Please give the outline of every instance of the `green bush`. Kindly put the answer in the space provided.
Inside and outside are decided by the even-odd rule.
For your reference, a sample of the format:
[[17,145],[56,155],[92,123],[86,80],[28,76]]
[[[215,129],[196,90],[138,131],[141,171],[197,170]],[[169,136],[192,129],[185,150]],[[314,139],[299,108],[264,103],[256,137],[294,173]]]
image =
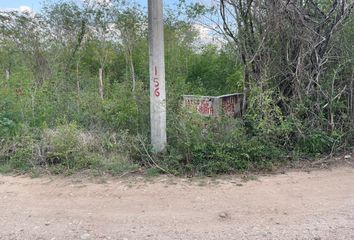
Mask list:
[[[36,169],[46,169],[55,174],[63,173],[68,174],[78,171],[88,169],[96,170],[116,175],[126,171],[130,171],[139,167],[130,160],[132,149],[131,145],[133,138],[125,131],[118,133],[110,133],[108,132],[104,134],[91,131],[85,131],[78,127],[76,123],[67,123],[63,123],[54,128],[46,128],[43,130],[39,130],[37,134],[31,134],[23,132],[21,136],[1,140],[0,151],[0,172],[9,172],[14,171],[27,172]],[[30,132],[36,132],[33,128]]]
[[79,170],[81,169],[88,168],[97,164],[97,160],[94,154],[90,151],[93,146],[95,140],[94,136],[89,135],[79,130],[75,123],[58,126],[55,130],[49,129],[45,130],[42,137],[41,142],[45,163],[51,165],[57,165],[57,164],[65,166],[69,169]]
[[313,131],[309,131],[304,138],[305,139],[300,140],[299,145],[299,150],[304,153],[312,156],[315,155],[327,153],[331,152],[331,151],[337,142],[338,144],[339,137],[334,133],[327,133],[322,131],[316,130],[318,131],[314,130]]
[[20,138],[16,137],[11,140],[3,140],[0,149],[0,172],[9,172],[15,170],[21,172],[26,172],[31,169],[34,165],[34,156],[33,154],[36,148],[35,141],[31,136],[24,136]]
[[24,119],[21,119],[21,108],[19,98],[15,95],[15,90],[1,84],[0,85],[0,139],[5,137],[9,137],[14,136],[18,132],[21,127],[20,121]]
[[14,135],[16,130],[17,124],[12,120],[0,114],[0,135],[3,136],[10,136]]
[[126,158],[122,156],[121,156],[113,155],[115,156],[111,156],[105,159],[102,164],[103,165],[102,170],[114,176],[119,175],[121,175],[125,173],[137,170],[139,167],[139,165],[135,163],[133,163]]
[[273,142],[265,141],[258,137],[248,135],[241,120],[235,119],[227,119],[207,118],[194,114],[184,113],[174,118],[173,129],[170,129],[170,144],[167,155],[161,160],[161,164],[165,164],[168,169],[177,172],[181,171],[200,174],[213,174],[228,173],[251,170],[263,170],[272,168],[274,163],[280,160],[284,155],[283,150]]

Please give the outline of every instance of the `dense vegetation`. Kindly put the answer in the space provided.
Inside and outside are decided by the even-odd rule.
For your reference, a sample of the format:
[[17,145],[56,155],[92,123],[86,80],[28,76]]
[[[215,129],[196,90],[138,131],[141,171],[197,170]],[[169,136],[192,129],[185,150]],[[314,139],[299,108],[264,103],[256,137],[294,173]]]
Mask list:
[[[254,170],[271,170],[282,164],[345,150],[353,146],[354,139],[353,72],[353,50],[354,34],[353,1],[310,0],[305,1],[263,0],[217,1],[217,5],[207,6],[180,1],[177,9],[167,10],[165,18],[165,34],[168,128],[168,148],[166,153],[158,155],[152,154],[149,144],[148,38],[146,9],[135,4],[117,1],[88,1],[80,5],[69,1],[46,4],[41,12],[1,11],[0,19],[0,172],[19,171],[39,172],[45,170],[55,173],[71,173],[79,170],[90,169],[95,173],[121,174],[144,166],[153,171],[162,171],[174,174],[210,174]],[[186,94],[217,95],[234,92],[245,92],[245,113],[242,119],[208,118],[189,112],[182,108],[181,95]],[[202,27],[213,30],[209,37],[220,41],[208,43],[198,30]]]

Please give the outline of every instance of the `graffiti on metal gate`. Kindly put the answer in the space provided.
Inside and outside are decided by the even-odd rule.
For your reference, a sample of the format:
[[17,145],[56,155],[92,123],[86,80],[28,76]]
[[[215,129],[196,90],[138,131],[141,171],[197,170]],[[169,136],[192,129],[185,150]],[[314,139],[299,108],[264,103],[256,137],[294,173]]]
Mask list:
[[209,116],[212,115],[213,115],[213,109],[212,102],[209,100],[202,100],[199,104],[198,103],[197,110],[200,114]]
[[184,96],[184,106],[188,109],[195,110],[200,114],[204,116],[223,116],[236,117],[242,115],[242,106],[243,94],[235,93],[236,94],[231,94],[220,96],[211,97],[207,96],[198,96],[188,95]]
[[241,108],[237,106],[239,106],[240,100],[238,96],[228,96],[230,97],[226,97],[222,98],[222,109],[224,114],[228,116],[233,116],[237,114]]
[[196,111],[200,114],[206,116],[208,116],[213,115],[214,111],[213,106],[211,99],[207,98],[202,99],[192,98],[194,97],[185,99],[184,104],[188,109],[192,109]]

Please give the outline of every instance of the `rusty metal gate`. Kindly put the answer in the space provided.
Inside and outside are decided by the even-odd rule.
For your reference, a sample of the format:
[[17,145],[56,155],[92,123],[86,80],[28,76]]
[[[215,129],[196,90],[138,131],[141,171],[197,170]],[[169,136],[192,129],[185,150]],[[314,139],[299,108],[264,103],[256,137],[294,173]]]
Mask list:
[[238,117],[242,116],[243,97],[243,93],[233,93],[235,94],[230,94],[219,96],[203,96],[187,95],[183,96],[183,100],[184,106],[188,109],[195,111],[204,116],[221,116]]

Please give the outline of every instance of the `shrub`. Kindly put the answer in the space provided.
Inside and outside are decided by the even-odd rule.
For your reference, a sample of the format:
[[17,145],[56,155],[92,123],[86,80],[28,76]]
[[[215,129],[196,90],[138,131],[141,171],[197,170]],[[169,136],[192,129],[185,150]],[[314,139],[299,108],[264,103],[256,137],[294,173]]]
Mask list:
[[21,123],[21,110],[19,98],[14,93],[13,89],[3,85],[2,85],[0,81],[0,139],[6,137],[12,137],[17,133],[21,126],[20,121]]
[[331,152],[331,151],[337,142],[338,144],[339,136],[334,133],[327,133],[323,131],[315,130],[309,131],[311,130],[309,130],[305,137],[301,140],[300,139],[298,147],[300,151],[306,154],[308,154],[312,156],[315,155],[327,153]]
[[148,93],[143,87],[140,82],[136,87],[136,92],[134,93],[131,92],[131,87],[122,84],[114,86],[110,91],[115,97],[105,99],[102,103],[102,115],[100,116],[103,120],[105,124],[116,131],[123,130],[129,130],[132,134],[136,134],[142,131],[146,133],[148,118],[149,120],[149,107],[147,97],[148,97]]
[[128,172],[137,170],[139,167],[139,165],[135,163],[132,163],[128,158],[123,156],[114,155],[104,159],[102,163],[102,170],[114,176],[119,175],[121,175]]
[[10,136],[14,135],[16,128],[16,123],[12,120],[0,114],[0,135],[3,136]]
[[13,170],[24,172],[28,171],[34,164],[34,150],[36,149],[35,144],[35,140],[30,136],[24,136],[26,137],[17,138],[17,137],[11,140],[3,140],[0,149],[0,158],[1,172],[9,172]]
[[207,118],[194,114],[183,113],[174,117],[173,125],[173,129],[170,129],[170,140],[171,144],[168,149],[168,155],[161,160],[161,164],[165,164],[169,170],[177,172],[182,171],[186,172],[211,175],[212,174],[229,173],[241,171],[270,169],[276,161],[279,161],[285,155],[281,149],[276,143],[262,140],[262,138],[248,134],[244,125],[241,120],[235,119],[227,119]]
[[[102,172],[106,172],[114,175],[119,174],[125,171],[130,171],[139,167],[129,159],[132,152],[131,142],[134,140],[125,130],[120,133],[113,133],[99,134],[92,131],[85,131],[81,129],[74,123],[63,123],[54,128],[47,128],[38,132],[37,134],[32,135],[25,133],[20,137],[16,137],[2,140],[0,148],[0,172],[18,171],[25,172],[34,169],[46,168],[51,172],[55,174],[65,173],[68,174],[81,170],[88,169],[94,169]],[[31,132],[36,132],[32,128]]]

